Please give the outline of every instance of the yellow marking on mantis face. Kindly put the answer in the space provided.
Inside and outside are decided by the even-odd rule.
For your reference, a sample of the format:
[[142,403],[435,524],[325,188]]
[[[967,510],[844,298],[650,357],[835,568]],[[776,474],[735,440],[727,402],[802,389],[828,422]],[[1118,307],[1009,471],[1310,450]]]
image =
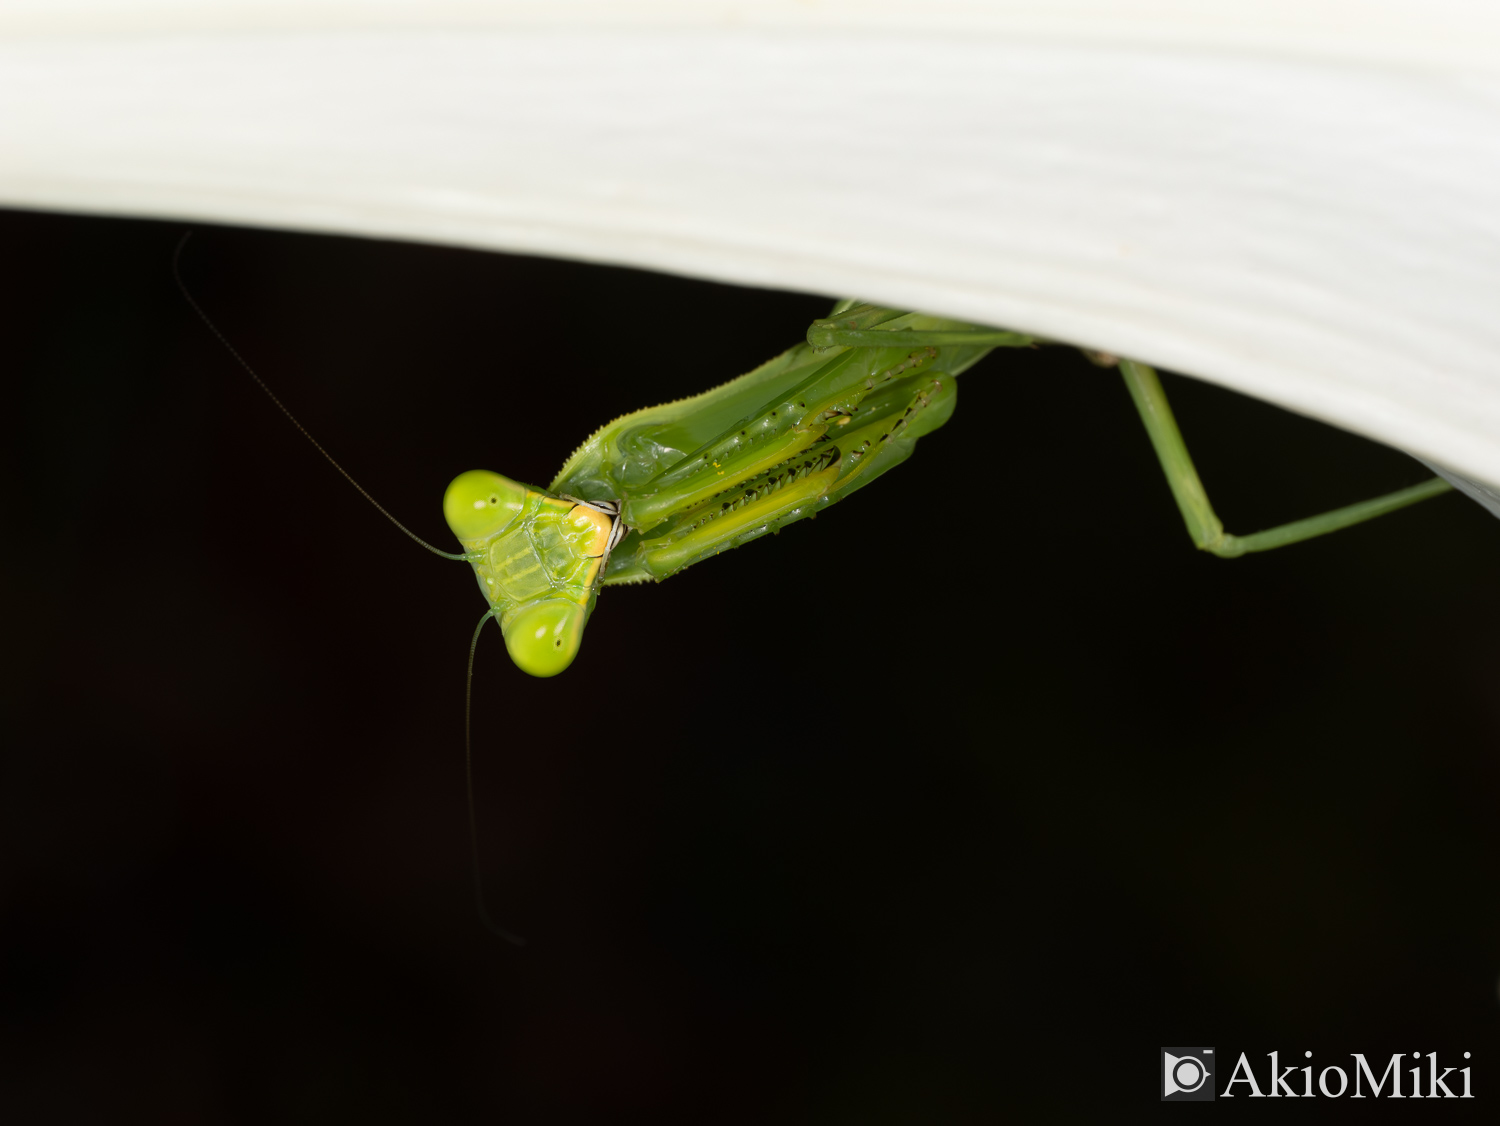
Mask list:
[[444,499],[445,517],[473,564],[480,588],[495,611],[511,657],[524,672],[541,677],[556,675],[570,665],[580,646],[583,629],[595,601],[602,558],[609,541],[613,521],[608,515],[487,471],[475,470],[460,475],[450,484]]

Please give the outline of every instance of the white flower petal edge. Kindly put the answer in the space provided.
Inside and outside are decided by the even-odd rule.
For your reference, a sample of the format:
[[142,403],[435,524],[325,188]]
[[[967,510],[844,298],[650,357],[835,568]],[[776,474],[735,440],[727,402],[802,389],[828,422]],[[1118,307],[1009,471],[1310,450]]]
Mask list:
[[409,238],[618,263],[928,309],[1122,353],[1233,387],[1411,451],[1478,481],[1500,481],[1500,7],[1458,0],[1367,0],[955,2],[551,3],[87,0],[0,0],[0,202],[15,206],[208,220]]
[[1437,474],[1446,479],[1465,495],[1487,509],[1496,516],[1500,518],[1500,490],[1460,474],[1422,458],[1417,458]]

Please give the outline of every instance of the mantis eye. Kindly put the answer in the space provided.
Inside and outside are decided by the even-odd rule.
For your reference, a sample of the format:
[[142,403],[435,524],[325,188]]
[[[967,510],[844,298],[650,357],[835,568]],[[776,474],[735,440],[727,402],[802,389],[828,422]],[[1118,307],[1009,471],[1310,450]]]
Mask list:
[[482,470],[472,470],[459,475],[448,487],[443,502],[445,517],[450,528],[461,541],[484,539],[500,531],[522,511],[527,493],[526,487],[498,474]]
[[502,622],[502,631],[509,654],[516,665],[524,672],[537,677],[551,677],[565,670],[572,662],[578,651],[587,614],[585,607],[566,599],[554,598],[530,604]]

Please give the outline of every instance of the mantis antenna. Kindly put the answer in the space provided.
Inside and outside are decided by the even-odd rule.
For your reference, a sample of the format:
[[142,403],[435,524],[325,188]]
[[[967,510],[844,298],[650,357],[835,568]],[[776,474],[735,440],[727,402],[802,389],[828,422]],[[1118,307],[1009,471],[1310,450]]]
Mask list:
[[469,561],[465,554],[445,552],[420,538],[397,519],[357,482],[310,433],[220,330],[195,299],[184,282],[179,268],[183,250],[194,232],[188,230],[180,238],[174,251],[172,262],[173,277],[185,301],[206,327],[272,402],[292,424],[349,484],[401,532],[422,548],[443,558],[459,561]]
[[487,910],[480,864],[479,841],[473,782],[471,725],[473,666],[479,638],[486,623],[496,615],[493,609],[483,615],[476,626],[469,651],[465,693],[465,775],[476,907],[482,923],[493,934],[518,947],[525,945],[525,939],[495,923]]
[[[180,262],[183,251],[193,232],[188,230],[180,238],[173,252],[172,267],[174,280],[184,300],[206,327],[272,402],[311,444],[374,508],[417,545],[438,556],[456,561],[470,561],[466,554],[444,552],[423,540],[399,521],[356,481],[308,431],[214,323],[190,292],[181,274]],[[482,923],[493,934],[517,946],[525,946],[525,940],[495,923],[487,910],[479,861],[478,831],[473,788],[471,733],[473,665],[479,637],[484,625],[496,614],[492,609],[481,618],[472,638],[468,659],[465,692],[465,773],[476,905]]]

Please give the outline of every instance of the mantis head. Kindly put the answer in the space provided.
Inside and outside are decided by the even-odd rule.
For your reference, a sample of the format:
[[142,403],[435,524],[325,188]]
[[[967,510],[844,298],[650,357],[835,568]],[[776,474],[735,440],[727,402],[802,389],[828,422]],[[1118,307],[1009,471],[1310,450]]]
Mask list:
[[606,508],[552,495],[489,471],[475,470],[461,474],[449,485],[444,498],[444,515],[474,568],[481,589],[501,627],[510,657],[521,670],[533,676],[550,677],[568,668],[579,650],[584,627],[596,599],[599,580],[616,519]]

